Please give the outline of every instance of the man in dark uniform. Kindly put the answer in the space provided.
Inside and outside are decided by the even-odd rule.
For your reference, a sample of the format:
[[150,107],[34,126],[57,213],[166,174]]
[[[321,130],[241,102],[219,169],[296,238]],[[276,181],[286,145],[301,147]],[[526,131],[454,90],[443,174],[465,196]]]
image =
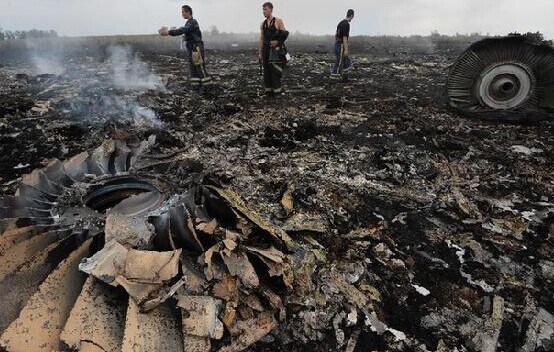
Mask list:
[[340,79],[344,73],[346,73],[351,69],[352,65],[349,55],[349,43],[350,27],[350,23],[354,17],[354,10],[348,9],[346,19],[343,20],[338,24],[336,33],[335,40],[334,50],[336,58],[335,64],[333,65],[331,74],[331,78],[335,78]]
[[207,74],[205,65],[206,59],[204,45],[202,38],[202,34],[197,20],[193,18],[193,11],[191,7],[185,4],[182,8],[182,16],[187,22],[183,28],[169,30],[168,28],[164,27],[159,30],[159,34],[163,36],[183,36],[183,40],[188,53],[188,57],[190,73],[190,81],[193,88],[202,93],[204,87],[210,85],[212,81],[211,77]]
[[281,79],[283,74],[283,70],[286,64],[286,48],[284,44],[290,32],[286,31],[283,20],[273,16],[273,4],[269,2],[263,3],[263,12],[265,19],[260,28],[261,34],[259,44],[259,62],[263,65],[264,87],[266,95],[271,95],[280,94],[283,92],[281,83]]

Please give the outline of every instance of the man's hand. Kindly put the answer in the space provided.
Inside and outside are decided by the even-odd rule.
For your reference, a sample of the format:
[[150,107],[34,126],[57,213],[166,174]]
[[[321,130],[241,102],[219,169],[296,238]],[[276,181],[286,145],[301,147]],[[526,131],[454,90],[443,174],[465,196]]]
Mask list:
[[258,60],[261,65],[263,61],[263,57],[262,53],[259,53],[258,56]]
[[164,27],[160,28],[158,32],[160,34],[158,35],[164,36],[168,36],[169,34],[169,29],[167,27]]
[[270,40],[270,45],[272,48],[276,48],[279,44],[279,41],[273,40],[271,42]]
[[344,50],[344,55],[345,57],[349,57],[349,50],[347,49]]

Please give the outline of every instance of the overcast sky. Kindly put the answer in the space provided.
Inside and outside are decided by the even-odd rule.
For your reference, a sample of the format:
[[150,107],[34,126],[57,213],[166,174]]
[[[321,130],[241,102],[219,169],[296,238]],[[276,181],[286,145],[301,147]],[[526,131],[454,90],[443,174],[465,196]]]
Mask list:
[[[352,34],[389,34],[393,35],[428,34],[434,30],[447,34],[478,32],[485,34],[505,34],[512,32],[541,31],[549,38],[554,38],[554,1],[550,0],[353,0],[274,0],[275,14],[283,18],[289,30],[315,34],[334,33],[337,21],[343,18],[348,7],[354,8],[357,16],[352,24]],[[180,26],[183,22],[179,12],[183,1],[166,0],[0,0],[0,27],[13,30],[32,29],[53,29],[62,35],[74,36],[87,35],[131,34],[155,33],[161,25]],[[247,0],[192,0],[185,2],[193,7],[195,16],[204,30],[216,25],[221,31],[234,32],[249,32],[258,30],[261,19],[261,4],[265,1]]]

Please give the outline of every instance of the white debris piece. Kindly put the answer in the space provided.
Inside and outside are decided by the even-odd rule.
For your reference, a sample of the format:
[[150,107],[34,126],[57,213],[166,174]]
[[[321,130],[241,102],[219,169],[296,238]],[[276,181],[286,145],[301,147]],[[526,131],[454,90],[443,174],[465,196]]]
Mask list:
[[365,322],[366,326],[370,326],[370,329],[375,332],[379,335],[381,335],[386,332],[389,332],[394,335],[396,342],[403,341],[408,337],[404,333],[398,330],[389,327],[381,321],[380,321],[375,312],[373,312],[367,316]]
[[26,168],[30,166],[30,164],[25,164],[19,163],[19,164],[13,167],[13,169],[17,170]]
[[539,154],[544,152],[544,150],[539,148],[530,148],[525,146],[519,145],[515,145],[511,146],[512,153],[513,152],[530,156],[534,154]]
[[417,292],[423,296],[427,296],[430,295],[431,292],[427,289],[424,287],[418,285],[412,284],[412,285],[416,290]]

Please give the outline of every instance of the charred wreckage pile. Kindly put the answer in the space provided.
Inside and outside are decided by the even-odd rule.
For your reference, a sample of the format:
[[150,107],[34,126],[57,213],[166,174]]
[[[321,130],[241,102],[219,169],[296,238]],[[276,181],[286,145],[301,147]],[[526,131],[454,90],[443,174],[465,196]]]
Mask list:
[[[162,76],[152,74],[143,61],[116,47],[107,51],[108,60],[77,59],[62,76],[21,74],[15,65],[0,69],[6,82],[0,88],[18,99],[1,98],[0,135],[2,139],[0,225],[0,350],[13,351],[307,351],[548,351],[554,349],[554,224],[551,118],[554,65],[552,49],[512,37],[474,44],[453,63],[448,81],[443,74],[452,58],[443,53],[381,52],[370,60],[361,54],[351,81],[340,86],[320,87],[332,57],[316,53],[299,53],[285,81],[296,107],[263,100],[257,93],[257,68],[245,54],[216,53],[216,89],[206,96],[191,96],[184,86],[184,67],[178,57],[157,55],[149,59]],[[455,111],[475,116],[507,119],[544,118],[541,124],[501,124],[461,118],[444,107],[447,98]],[[23,136],[30,141],[26,152],[10,145]]]
[[[291,258],[286,257],[287,247],[294,245],[285,232],[265,222],[234,193],[212,186],[192,185],[185,194],[175,194],[171,185],[159,177],[127,172],[135,167],[148,142],[133,146],[117,141],[108,141],[91,153],[82,153],[63,163],[57,161],[24,177],[15,197],[3,198],[3,249],[2,292],[9,301],[2,314],[2,346],[8,350],[59,349],[59,341],[68,350],[168,350],[210,350],[211,340],[221,340],[227,327],[232,342],[222,350],[242,350],[262,338],[278,325],[277,316],[284,320],[284,307],[278,292],[292,286],[293,276]],[[90,274],[87,279],[78,270]],[[117,291],[117,287],[123,288],[126,294]],[[182,323],[174,319],[182,315]]]

